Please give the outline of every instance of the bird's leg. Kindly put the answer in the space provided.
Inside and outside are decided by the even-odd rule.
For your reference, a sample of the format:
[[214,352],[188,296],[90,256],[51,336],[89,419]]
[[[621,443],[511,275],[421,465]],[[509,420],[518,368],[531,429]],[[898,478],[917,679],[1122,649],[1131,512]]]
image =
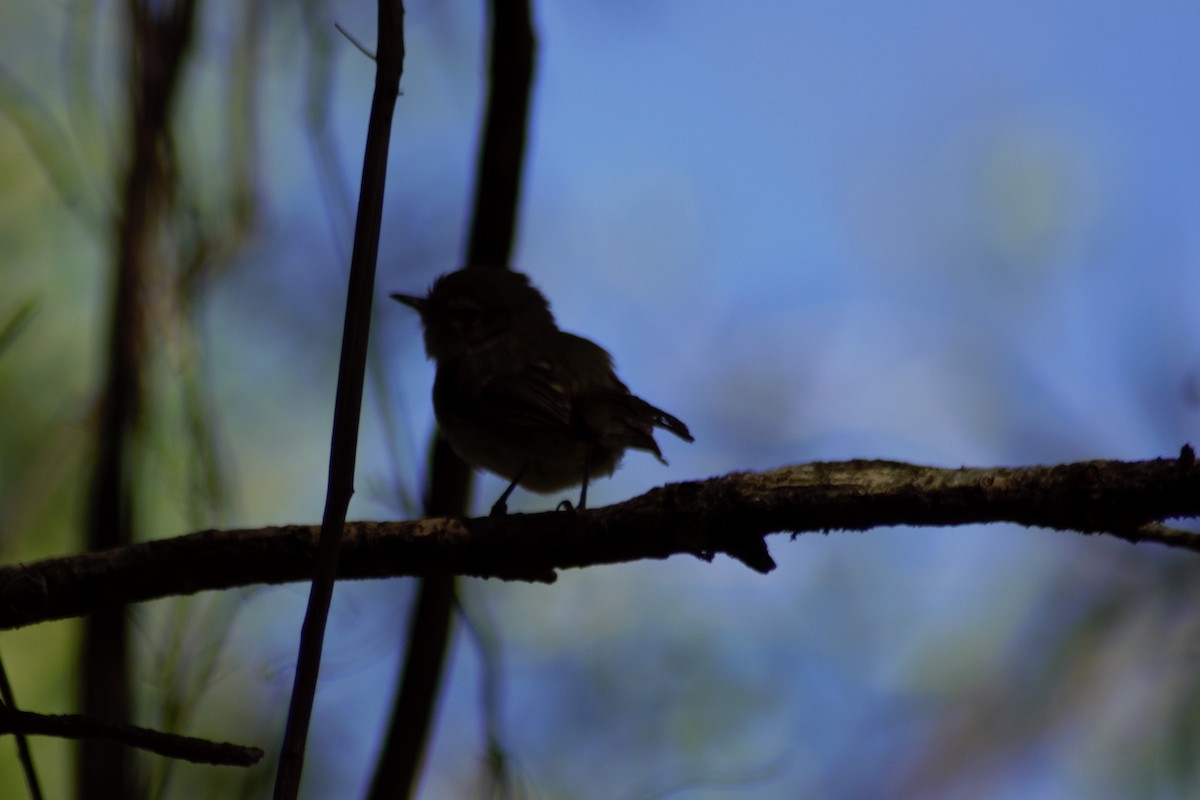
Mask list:
[[499,498],[493,505],[490,512],[490,517],[501,517],[507,515],[507,510],[506,501],[516,487],[526,471],[528,466],[526,463],[518,472],[509,485]]
[[590,459],[592,452],[592,446],[589,442],[586,447],[581,488],[581,493],[578,508],[581,511],[586,509],[586,504],[589,476]]
[[589,470],[591,450],[590,442],[586,447],[580,497],[578,506],[572,506],[569,500],[562,500],[556,507],[556,511],[569,511],[576,510],[580,511],[585,510],[589,477]]

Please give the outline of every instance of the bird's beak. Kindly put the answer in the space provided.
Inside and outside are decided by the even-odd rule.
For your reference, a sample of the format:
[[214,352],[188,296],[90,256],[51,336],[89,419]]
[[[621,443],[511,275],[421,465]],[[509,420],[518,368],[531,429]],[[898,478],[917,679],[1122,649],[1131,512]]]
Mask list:
[[427,307],[427,300],[423,297],[414,296],[397,293],[394,293],[389,296],[394,300],[415,309],[418,313],[423,314]]

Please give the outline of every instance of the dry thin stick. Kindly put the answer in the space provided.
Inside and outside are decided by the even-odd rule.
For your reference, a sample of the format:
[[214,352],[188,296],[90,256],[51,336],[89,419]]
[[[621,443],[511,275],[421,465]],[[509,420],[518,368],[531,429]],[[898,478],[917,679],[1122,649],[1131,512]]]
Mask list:
[[[31,800],[42,800],[43,796],[35,767],[26,737],[22,731],[15,731],[15,735],[18,756],[30,795]],[[0,699],[6,709],[16,710],[15,696],[8,678],[6,668],[0,659]]]
[[367,133],[357,221],[353,248],[333,423],[328,488],[312,587],[301,635],[297,668],[274,790],[275,800],[293,800],[298,795],[306,742],[318,678],[325,629],[336,575],[347,509],[352,496],[376,262],[378,253],[391,125],[404,61],[403,10],[402,0],[378,0],[378,44],[376,81]]
[[131,725],[119,725],[83,715],[50,715],[18,710],[0,704],[0,734],[17,734],[40,735],[71,739],[104,739],[169,757],[202,764],[247,767],[258,763],[264,756],[263,749],[156,731]]

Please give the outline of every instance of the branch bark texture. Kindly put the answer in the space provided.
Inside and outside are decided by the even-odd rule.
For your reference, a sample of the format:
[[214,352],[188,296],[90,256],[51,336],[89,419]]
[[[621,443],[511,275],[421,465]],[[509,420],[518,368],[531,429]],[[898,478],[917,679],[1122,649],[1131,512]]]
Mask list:
[[[552,583],[558,570],[690,554],[706,559],[722,552],[763,573],[775,568],[763,538],[769,533],[859,530],[896,525],[941,526],[999,522],[1114,536],[1130,542],[1152,542],[1200,552],[1200,535],[1165,527],[1166,519],[1200,516],[1200,471],[1190,447],[1179,458],[1137,462],[1091,461],[1048,467],[946,469],[885,461],[814,463],[666,485],[618,505],[595,509],[476,519],[438,518],[408,522],[347,522],[339,567],[339,579],[455,575]],[[77,616],[133,602],[237,586],[309,580],[314,568],[318,527],[293,525],[251,530],[213,530],[91,553],[0,568],[0,629]]]

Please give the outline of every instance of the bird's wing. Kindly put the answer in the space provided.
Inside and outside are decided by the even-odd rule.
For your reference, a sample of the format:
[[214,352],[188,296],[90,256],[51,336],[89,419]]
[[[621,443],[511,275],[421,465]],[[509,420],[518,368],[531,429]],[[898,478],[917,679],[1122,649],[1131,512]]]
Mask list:
[[549,361],[528,362],[521,370],[505,372],[489,378],[481,384],[476,394],[476,404],[499,424],[542,431],[555,430],[567,431],[572,425],[572,399],[570,391],[557,370]]

